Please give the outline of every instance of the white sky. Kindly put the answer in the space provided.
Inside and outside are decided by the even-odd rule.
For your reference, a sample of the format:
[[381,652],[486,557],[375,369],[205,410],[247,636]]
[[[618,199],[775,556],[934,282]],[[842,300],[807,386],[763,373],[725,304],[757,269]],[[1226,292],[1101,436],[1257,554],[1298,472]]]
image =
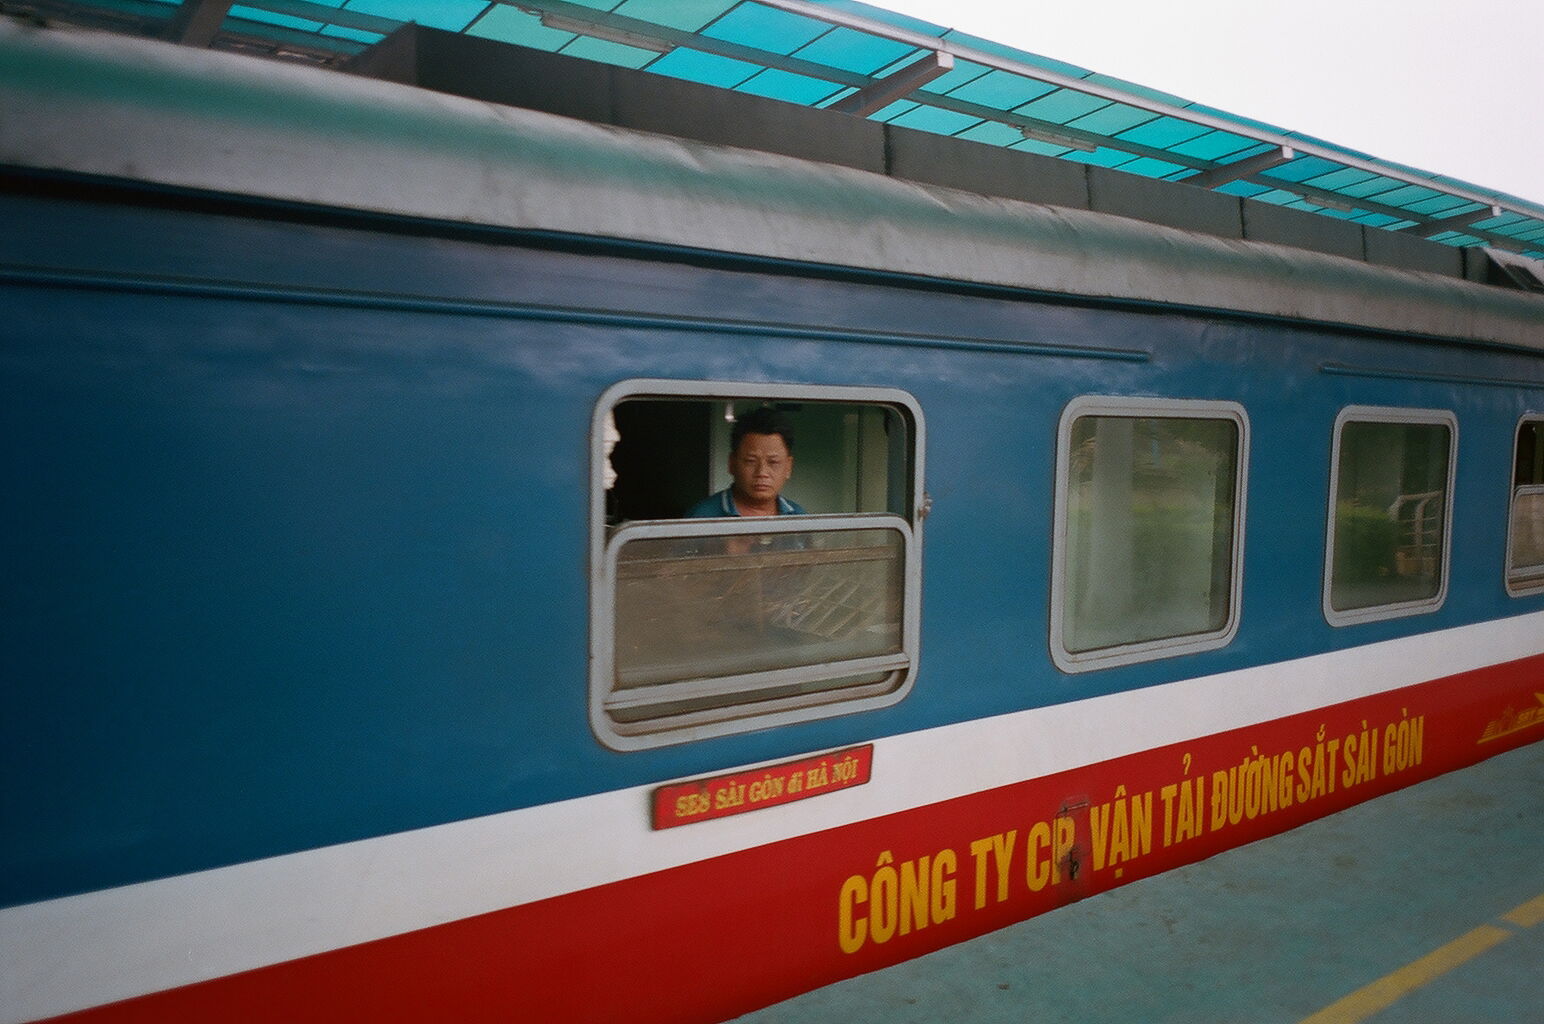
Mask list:
[[878,6],[1040,54],[1385,159],[1544,204],[1544,0],[1004,0],[866,0]]

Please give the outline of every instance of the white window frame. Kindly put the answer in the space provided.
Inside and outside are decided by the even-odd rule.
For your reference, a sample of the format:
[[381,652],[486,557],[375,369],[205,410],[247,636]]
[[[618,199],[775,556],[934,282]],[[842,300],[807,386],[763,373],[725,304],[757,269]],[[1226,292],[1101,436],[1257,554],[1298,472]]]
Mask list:
[[1544,566],[1537,566],[1522,574],[1520,579],[1514,580],[1512,568],[1514,539],[1512,525],[1514,521],[1513,510],[1517,498],[1524,494],[1532,495],[1544,494],[1544,485],[1528,485],[1521,488],[1517,487],[1514,476],[1519,447],[1518,443],[1523,427],[1529,423],[1535,423],[1544,429],[1544,414],[1530,413],[1520,417],[1513,431],[1512,457],[1507,466],[1507,481],[1508,499],[1506,503],[1507,531],[1504,570],[1504,583],[1507,593],[1513,597],[1530,596],[1544,589]]
[[[639,750],[881,708],[900,702],[913,688],[920,659],[922,510],[924,506],[925,428],[920,404],[907,392],[889,388],[744,382],[632,379],[611,386],[596,403],[591,425],[590,538],[590,719],[593,732],[608,747],[623,751]],[[661,684],[639,693],[615,689],[615,605],[618,558],[623,545],[636,539],[849,530],[894,529],[904,537],[901,654],[833,663],[836,671],[816,665]],[[608,423],[612,409],[625,400],[649,398],[719,401],[754,400],[843,403],[895,407],[909,415],[910,505],[907,516],[885,513],[853,513],[726,519],[639,520],[608,531],[605,512]],[[647,704],[744,691],[750,696],[769,687],[883,671],[893,674],[880,682],[690,712],[639,722],[618,722],[609,712]]]
[[[1232,401],[1109,396],[1079,396],[1064,409],[1058,428],[1051,583],[1049,643],[1053,662],[1064,673],[1078,673],[1203,652],[1224,647],[1232,642],[1239,628],[1243,584],[1245,527],[1247,507],[1250,423],[1244,406]],[[1076,653],[1065,648],[1064,607],[1067,594],[1066,555],[1071,459],[1071,435],[1075,421],[1084,417],[1115,417],[1135,419],[1187,419],[1226,420],[1236,425],[1238,442],[1235,457],[1235,499],[1227,618],[1220,628],[1207,632],[1133,642]]]
[[[1449,585],[1453,525],[1454,491],[1458,453],[1459,426],[1456,414],[1452,410],[1355,405],[1342,408],[1336,418],[1333,429],[1322,587],[1322,611],[1327,622],[1334,626],[1345,626],[1435,612],[1445,603]],[[1449,446],[1443,522],[1442,555],[1438,591],[1432,598],[1375,605],[1354,609],[1338,610],[1331,606],[1340,465],[1344,427],[1348,422],[1443,426],[1449,429]]]

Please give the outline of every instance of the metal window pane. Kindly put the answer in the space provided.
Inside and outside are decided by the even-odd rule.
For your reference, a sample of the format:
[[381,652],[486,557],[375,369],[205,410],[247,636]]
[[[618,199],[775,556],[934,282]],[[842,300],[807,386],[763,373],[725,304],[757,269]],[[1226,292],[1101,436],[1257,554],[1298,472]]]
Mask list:
[[805,666],[831,666],[822,676],[843,677],[842,663],[902,653],[903,598],[905,539],[900,530],[880,528],[865,530],[781,532],[681,538],[641,538],[624,543],[617,555],[615,688],[621,690],[699,679],[740,676]]
[[1340,611],[1436,599],[1441,590],[1446,524],[1451,431],[1445,424],[1347,421],[1341,429],[1335,490],[1335,518],[1329,607]]
[[1236,513],[1239,428],[1233,420],[1154,417],[1084,416],[1073,422],[1070,439],[1066,518],[1065,591],[1062,627],[1062,645],[1073,654],[1122,645],[1214,632],[1226,627],[1230,613]]

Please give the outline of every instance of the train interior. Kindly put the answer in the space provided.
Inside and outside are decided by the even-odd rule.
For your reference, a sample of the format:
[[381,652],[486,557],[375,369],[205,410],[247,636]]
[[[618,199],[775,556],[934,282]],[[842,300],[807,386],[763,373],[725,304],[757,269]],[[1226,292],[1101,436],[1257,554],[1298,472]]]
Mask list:
[[909,445],[907,424],[898,409],[874,403],[814,402],[766,402],[756,399],[646,398],[619,402],[612,414],[618,437],[609,462],[617,477],[607,493],[607,518],[613,525],[625,521],[678,518],[705,496],[729,486],[730,438],[736,418],[764,404],[775,408],[790,422],[794,436],[795,469],[784,494],[813,514],[869,513],[888,512],[905,516],[909,486],[906,452]]

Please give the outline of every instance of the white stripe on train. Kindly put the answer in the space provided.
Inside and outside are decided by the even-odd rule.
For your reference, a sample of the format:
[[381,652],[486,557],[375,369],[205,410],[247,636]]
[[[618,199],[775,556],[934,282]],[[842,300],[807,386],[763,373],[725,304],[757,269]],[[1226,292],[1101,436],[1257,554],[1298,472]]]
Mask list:
[[649,785],[227,867],[0,910],[0,1020],[7,1024],[47,1017],[395,935],[1152,749],[1269,721],[1333,704],[1544,653],[1544,612],[876,740],[872,783],[805,801],[661,832],[649,828]]

